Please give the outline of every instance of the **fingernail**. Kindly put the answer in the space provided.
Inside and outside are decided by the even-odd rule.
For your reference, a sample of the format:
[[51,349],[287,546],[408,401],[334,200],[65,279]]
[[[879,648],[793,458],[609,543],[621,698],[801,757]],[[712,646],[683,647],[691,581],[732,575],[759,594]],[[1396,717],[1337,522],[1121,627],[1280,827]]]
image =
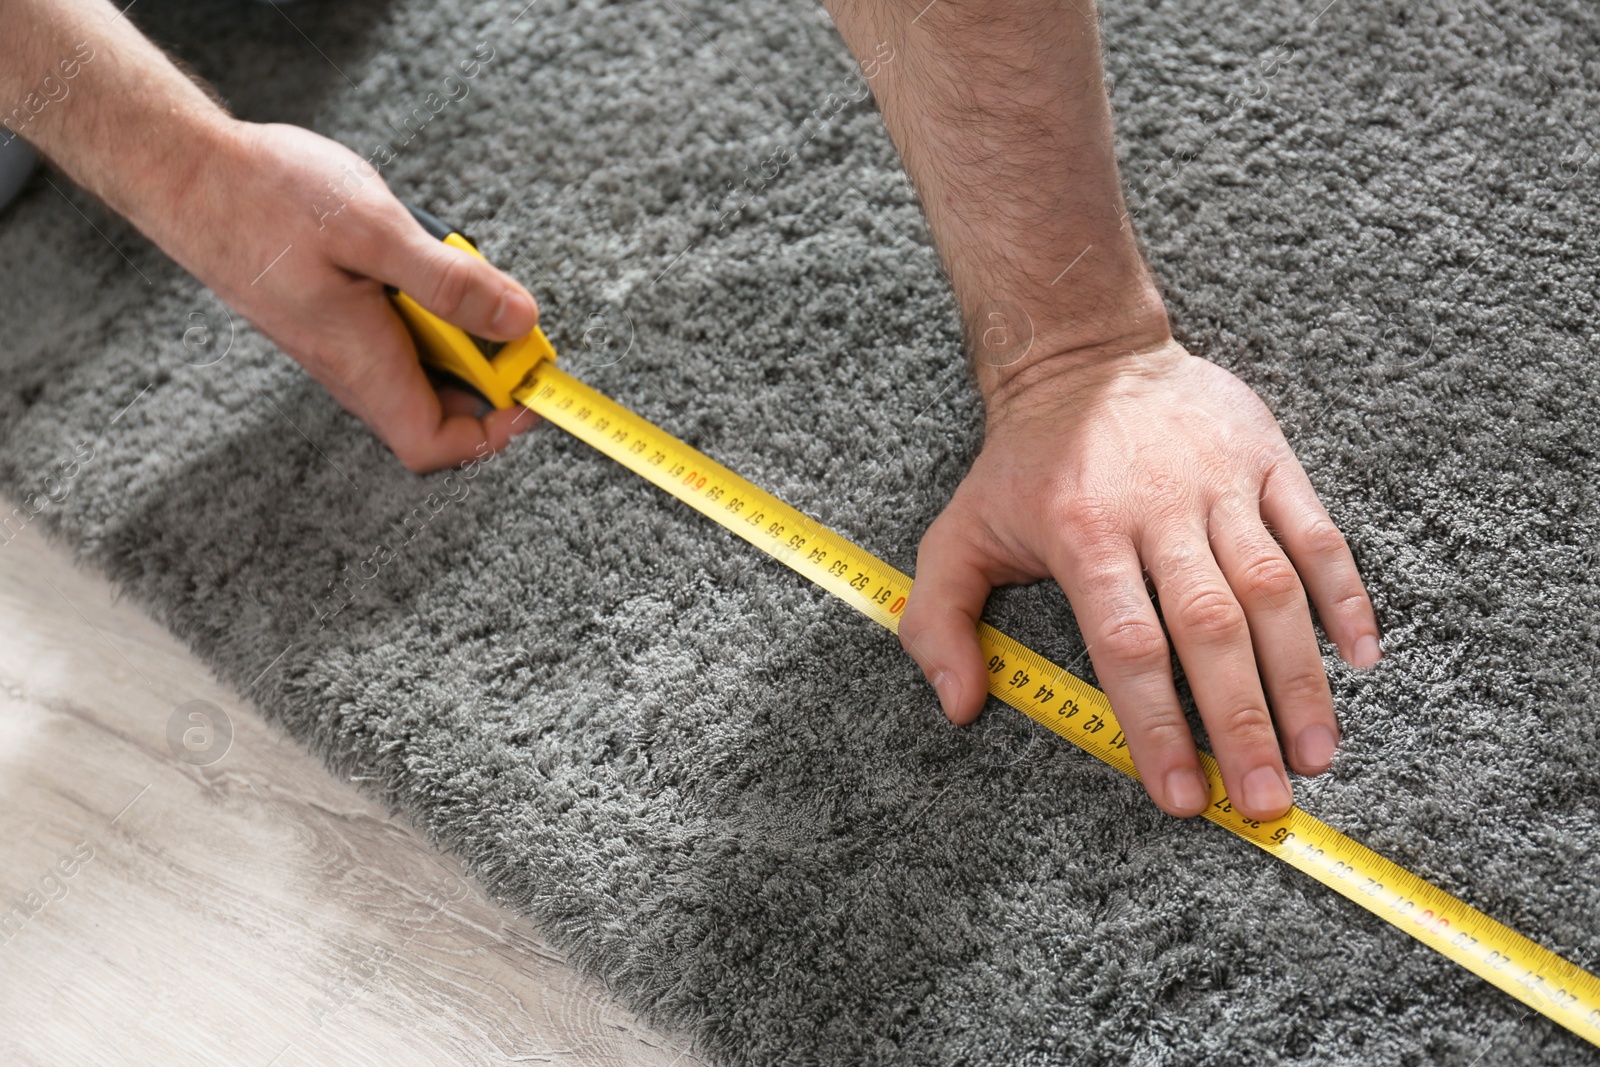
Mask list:
[[1378,662],[1382,657],[1383,653],[1377,637],[1369,635],[1364,635],[1357,641],[1353,651],[1352,665],[1361,669],[1369,668]]
[[507,290],[498,301],[491,319],[490,326],[494,332],[504,334],[520,334],[531,330],[537,323],[537,308],[531,300],[515,290]]
[[515,437],[532,429],[539,423],[539,419],[529,408],[520,408],[516,416],[510,422],[510,436]]
[[1338,746],[1339,740],[1337,734],[1326,725],[1312,725],[1302,732],[1298,740],[1297,749],[1300,764],[1307,769],[1315,768],[1318,774],[1330,764]]
[[947,717],[952,715],[960,697],[961,687],[959,679],[947,671],[942,670],[935,673],[931,680],[932,684],[939,696],[942,707]]
[[1242,806],[1255,814],[1282,813],[1292,804],[1292,795],[1281,773],[1269,766],[1261,766],[1248,773],[1242,783]]
[[1209,798],[1209,788],[1204,776],[1198,771],[1192,768],[1178,768],[1169,772],[1165,780],[1168,803],[1170,807],[1189,814],[1196,814],[1205,808]]

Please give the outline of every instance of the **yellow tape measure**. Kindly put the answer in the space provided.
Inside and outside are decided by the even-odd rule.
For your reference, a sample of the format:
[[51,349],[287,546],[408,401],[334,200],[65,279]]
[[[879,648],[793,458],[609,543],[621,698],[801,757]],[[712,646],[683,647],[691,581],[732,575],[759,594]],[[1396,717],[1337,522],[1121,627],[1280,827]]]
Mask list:
[[[896,631],[913,581],[891,566],[555,366],[553,351],[538,329],[489,358],[464,334],[401,297],[396,302],[421,343],[424,360],[462,378],[488,396],[506,396],[579,438],[786,565],[889,630]],[[1297,807],[1280,819],[1264,823],[1243,818],[1230,805],[1213,758],[1201,755],[1212,798],[1204,816],[1326,885],[1592,1043],[1600,1047],[1600,978],[1576,966],[1330,827]],[[989,693],[1125,774],[1137,778],[1123,734],[1103,692],[985,623],[978,634],[989,665]]]

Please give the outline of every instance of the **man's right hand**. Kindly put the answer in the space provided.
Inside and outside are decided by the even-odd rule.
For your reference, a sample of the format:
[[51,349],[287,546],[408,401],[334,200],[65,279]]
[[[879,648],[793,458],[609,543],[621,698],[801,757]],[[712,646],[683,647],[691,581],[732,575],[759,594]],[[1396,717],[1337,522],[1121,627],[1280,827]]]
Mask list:
[[425,377],[404,325],[385,297],[385,285],[397,286],[442,318],[486,339],[509,341],[537,324],[537,305],[521,285],[478,258],[433,239],[415,222],[368,163],[326,138],[298,128],[238,122],[179,70],[107,0],[9,0],[0,37],[0,99],[35,103],[5,120],[73,179],[120,213],[287,351],[386,442],[406,466],[417,471],[453,465],[505,446],[511,435],[534,424],[532,415],[510,411],[479,414],[481,403],[461,392],[436,393]]
[[219,123],[177,204],[136,221],[162,247],[294,358],[346,408],[363,420],[411,471],[425,471],[459,463],[481,454],[483,444],[496,451],[537,420],[523,408],[477,414],[481,404],[458,392],[437,393],[423,372],[407,330],[387,298],[385,285],[401,289],[429,310],[476,336],[501,342],[523,336],[538,323],[537,303],[524,287],[479,257],[442,243],[422,229],[367,162],[336,143],[299,127],[228,121]]

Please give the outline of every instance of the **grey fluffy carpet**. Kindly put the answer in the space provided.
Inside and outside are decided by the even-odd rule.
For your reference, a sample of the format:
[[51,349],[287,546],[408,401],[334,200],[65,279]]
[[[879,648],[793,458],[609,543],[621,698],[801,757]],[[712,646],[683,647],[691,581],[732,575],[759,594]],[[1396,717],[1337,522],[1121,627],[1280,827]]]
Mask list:
[[[468,483],[410,476],[289,361],[241,324],[223,363],[199,368],[180,342],[195,313],[223,322],[216,300],[104,210],[38,182],[0,224],[0,482],[14,498],[38,489],[86,441],[95,451],[36,520],[65,536],[340,775],[362,775],[635,1007],[690,1034],[718,1062],[820,1064],[1568,1064],[1600,1062],[1595,1050],[1362,911],[1216,828],[1161,817],[1136,786],[1003,707],[958,732],[891,637],[555,429],[529,435]],[[1347,741],[1333,773],[1298,785],[1305,808],[1590,969],[1600,963],[1600,714],[1596,711],[1597,233],[1600,10],[1585,2],[1249,4],[1111,3],[1104,16],[1127,185],[1181,336],[1262,391],[1353,544],[1386,626],[1388,659],[1359,676],[1327,657]],[[461,221],[540,295],[556,346],[578,356],[595,320],[622,330],[608,357],[571,360],[578,373],[903,568],[979,446],[982,413],[959,360],[957,323],[911,189],[825,15],[809,2],[575,2],[375,0],[289,8],[230,3],[146,0],[134,12],[251,118],[295,120],[369,153],[482,40],[496,48],[465,101],[449,104],[383,171],[401,195]],[[1058,590],[1046,584],[995,597],[996,624],[1066,664],[1082,647]],[[383,544],[396,552],[320,630],[331,588]],[[793,165],[752,179],[784,144],[800,145]],[[730,216],[729,184],[750,182],[749,206]]]

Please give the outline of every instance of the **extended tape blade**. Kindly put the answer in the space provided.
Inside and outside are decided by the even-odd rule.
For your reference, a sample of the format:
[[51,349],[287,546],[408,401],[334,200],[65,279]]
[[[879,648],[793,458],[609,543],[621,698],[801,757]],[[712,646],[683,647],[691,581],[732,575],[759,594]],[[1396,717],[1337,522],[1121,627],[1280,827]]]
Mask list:
[[[1302,871],[1582,1037],[1600,1047],[1600,979],[1358,843],[1295,806],[1281,819],[1266,822],[1244,819],[1229,802],[1214,760],[1201,754],[1212,795],[1205,817]],[[911,587],[911,578],[550,363],[544,363],[514,396],[518,401],[780,561],[891,631],[896,631]],[[1116,769],[1137,778],[1123,734],[1103,692],[985,623],[978,632],[988,664],[990,693]]]

